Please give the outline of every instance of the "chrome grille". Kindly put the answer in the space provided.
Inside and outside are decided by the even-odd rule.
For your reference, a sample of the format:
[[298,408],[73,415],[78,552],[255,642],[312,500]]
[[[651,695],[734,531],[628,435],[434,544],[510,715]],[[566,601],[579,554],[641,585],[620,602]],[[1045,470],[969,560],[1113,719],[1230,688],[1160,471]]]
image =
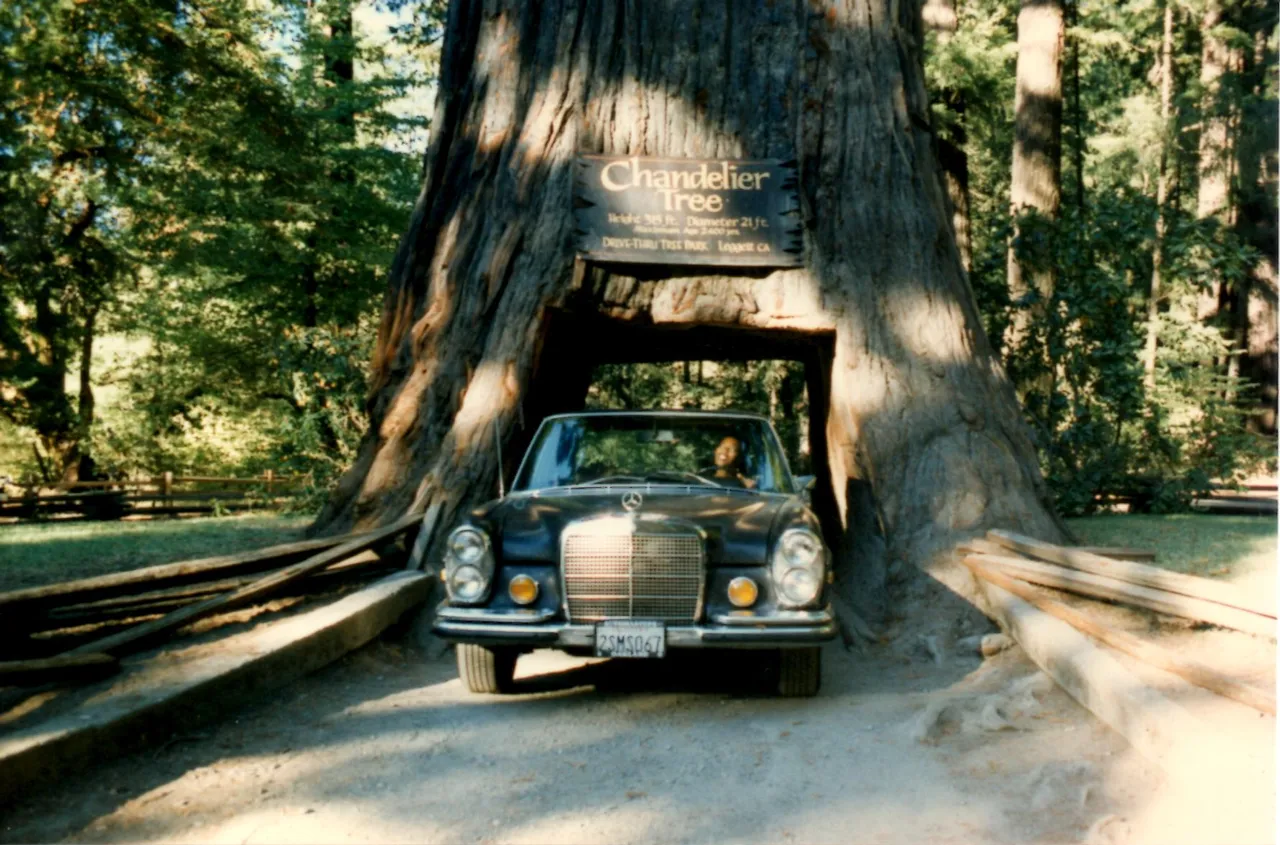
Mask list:
[[639,530],[617,530],[607,533],[570,526],[562,537],[562,567],[568,617],[571,621],[587,622],[618,618],[656,619],[671,622],[697,621],[704,581],[704,552],[702,538],[690,529],[686,532],[643,533]]

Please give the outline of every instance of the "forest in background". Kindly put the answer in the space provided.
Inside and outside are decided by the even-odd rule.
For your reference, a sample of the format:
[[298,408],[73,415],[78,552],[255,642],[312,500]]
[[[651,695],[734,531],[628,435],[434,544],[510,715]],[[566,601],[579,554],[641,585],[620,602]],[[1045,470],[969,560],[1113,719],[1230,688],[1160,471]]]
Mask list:
[[[310,473],[321,491],[351,462],[364,427],[369,357],[389,265],[419,187],[444,3],[220,0],[17,0],[0,7],[0,473],[50,485],[79,477],[176,471]],[[1274,5],[1260,0],[1154,0],[1060,3],[1031,0],[928,0],[922,8],[933,118],[960,250],[989,335],[1004,354],[1060,509],[1069,515],[1091,511],[1099,494],[1142,494],[1158,509],[1177,509],[1211,480],[1274,465],[1276,380],[1276,22]],[[675,362],[601,368],[589,401],[601,407],[734,407],[769,414],[793,457],[805,451],[804,379],[795,364]]]

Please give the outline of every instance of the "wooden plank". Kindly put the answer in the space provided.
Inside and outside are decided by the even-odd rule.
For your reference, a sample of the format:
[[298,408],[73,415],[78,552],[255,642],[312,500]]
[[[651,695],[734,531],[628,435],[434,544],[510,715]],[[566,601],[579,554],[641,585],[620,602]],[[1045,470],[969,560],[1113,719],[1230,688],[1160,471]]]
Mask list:
[[349,535],[345,537],[321,538],[282,544],[237,554],[203,558],[158,565],[117,573],[0,593],[0,614],[9,615],[36,611],[44,608],[74,604],[182,584],[216,579],[237,573],[258,572],[280,566],[363,535]]
[[[991,583],[977,579],[991,615],[1019,643],[1026,655],[1092,714],[1126,739],[1140,754],[1162,768],[1170,781],[1190,799],[1209,807],[1238,806],[1240,785],[1259,781],[1258,789],[1273,790],[1274,776],[1266,777],[1274,751],[1265,743],[1198,719],[1170,697],[1192,693],[1193,687],[1177,677],[1134,661],[1134,668],[1125,665],[1115,651],[1098,645],[1078,630]],[[1135,671],[1138,666],[1161,678],[1158,682]]]
[[276,590],[313,572],[391,539],[420,523],[421,515],[415,512],[387,526],[354,539],[349,539],[337,546],[231,592],[172,612],[161,618],[73,649],[69,654],[100,652],[118,655],[137,649],[156,639],[214,613],[226,611],[266,596]]
[[[261,575],[245,575],[92,602],[50,609],[43,616],[27,618],[21,628],[28,633],[48,631],[166,612],[240,588],[255,581]],[[389,562],[370,550],[309,575],[286,593],[301,594],[322,589],[350,578],[364,576],[371,571],[389,566]]]
[[1157,553],[1149,550],[1119,547],[1087,546],[1074,547],[1074,550],[1116,560],[1151,563],[1157,560]]
[[84,500],[91,501],[114,498],[126,495],[126,490],[92,490],[80,493],[59,493],[11,499],[6,504],[18,504],[35,505],[56,504]]
[[[114,490],[62,495],[54,495],[5,503],[5,509],[17,509],[23,506],[46,510],[57,507],[71,510],[87,507],[95,507],[101,504],[151,502],[199,502],[225,500],[243,500],[254,495],[253,491],[232,491],[210,492],[177,490],[165,495],[164,491],[152,493],[145,492],[133,493],[122,490]],[[261,499],[277,499],[294,497],[296,492],[278,490],[267,496],[255,496]]]
[[127,661],[119,680],[70,694],[75,704],[47,714],[42,709],[0,731],[0,795],[10,807],[42,785],[65,780],[68,775],[149,744],[163,742],[178,732],[188,732],[203,722],[230,714],[236,706],[261,703],[268,691],[277,689],[361,646],[427,600],[431,586],[429,578],[421,574],[398,572],[335,602],[257,626],[214,643],[199,645],[178,655],[148,655]]
[[63,656],[44,659],[0,662],[0,686],[27,686],[68,679],[81,680],[97,679],[118,671],[119,667],[118,660],[113,656],[101,653],[90,653],[76,656]]
[[255,496],[252,491],[208,492],[191,492],[175,491],[169,495],[143,493],[139,494],[126,494],[120,497],[120,501],[128,503],[161,502],[174,502],[241,501],[252,498],[262,501],[272,501],[290,498],[297,494],[286,491],[276,491],[269,496],[265,495]]
[[[230,477],[226,478],[199,476],[175,476],[172,481],[176,484],[192,483],[205,484],[221,483],[231,485],[265,485],[267,479],[263,477],[247,478],[236,478]],[[305,480],[306,476],[273,476],[272,480],[273,484],[300,483]]]
[[155,482],[148,480],[108,480],[106,481],[78,481],[68,485],[65,489],[69,490],[107,488],[118,487],[122,489],[132,488],[151,487],[158,486]]
[[1183,678],[1195,685],[1240,702],[1269,715],[1277,715],[1274,694],[1240,682],[1199,663],[1181,657],[1165,649],[1124,632],[1101,625],[1084,613],[1040,594],[1032,587],[983,564],[975,556],[966,556],[962,561],[980,577],[1102,642],[1144,662]]
[[1197,598],[1128,583],[1104,576],[1074,570],[1057,565],[1032,561],[1020,557],[977,554],[978,561],[1013,575],[1022,580],[1078,594],[1120,602],[1180,617],[1276,639],[1276,621],[1272,618]]
[[1252,498],[1238,497],[1234,498],[1225,496],[1205,499],[1194,499],[1191,504],[1193,510],[1209,513],[1215,513],[1227,515],[1264,516],[1275,516],[1278,511],[1278,502],[1273,499]]
[[1169,571],[1135,562],[1115,560],[1079,550],[1061,547],[1012,532],[993,530],[986,534],[992,542],[1029,556],[1084,572],[1101,575],[1134,584],[1175,593],[1244,610],[1276,619],[1274,597],[1249,594],[1232,584]]
[[422,522],[422,526],[416,538],[406,566],[407,570],[421,570],[426,569],[430,572],[429,568],[424,565],[424,558],[433,536],[441,507],[440,502],[435,502],[428,508]]

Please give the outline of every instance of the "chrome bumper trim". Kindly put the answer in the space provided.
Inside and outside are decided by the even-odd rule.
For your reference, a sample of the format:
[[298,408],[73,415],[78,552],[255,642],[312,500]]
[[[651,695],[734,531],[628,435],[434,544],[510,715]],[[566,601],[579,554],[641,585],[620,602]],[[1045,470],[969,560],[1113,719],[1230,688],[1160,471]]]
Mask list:
[[[667,646],[674,648],[687,648],[728,646],[751,647],[773,647],[818,643],[835,638],[838,628],[833,617],[827,612],[824,621],[811,624],[667,626]],[[594,646],[595,625],[557,622],[546,624],[512,624],[506,621],[456,621],[438,616],[433,632],[446,639],[462,642],[497,643],[567,648]],[[814,613],[821,618],[824,614]]]
[[483,608],[466,608],[449,606],[446,600],[439,605],[436,612],[436,619],[463,622],[479,622],[500,624],[504,626],[541,623],[554,618],[557,614],[556,609],[520,609],[499,611]]
[[824,625],[834,622],[833,609],[829,606],[821,610],[780,610],[766,616],[759,616],[750,611],[735,611],[713,614],[710,619],[714,624],[738,627],[757,627],[761,626],[772,627]]

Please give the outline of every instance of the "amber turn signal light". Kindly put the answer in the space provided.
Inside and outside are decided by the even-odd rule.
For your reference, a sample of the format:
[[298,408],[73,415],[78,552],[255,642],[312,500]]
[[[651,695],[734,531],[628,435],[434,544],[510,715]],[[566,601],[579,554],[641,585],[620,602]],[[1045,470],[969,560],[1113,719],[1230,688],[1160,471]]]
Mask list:
[[755,603],[758,597],[758,587],[755,581],[748,577],[740,576],[731,580],[728,587],[728,597],[731,604],[739,608],[749,607]]
[[513,577],[509,583],[508,591],[511,598],[518,605],[528,605],[533,603],[537,598],[539,590],[537,582],[528,575],[521,574]]

